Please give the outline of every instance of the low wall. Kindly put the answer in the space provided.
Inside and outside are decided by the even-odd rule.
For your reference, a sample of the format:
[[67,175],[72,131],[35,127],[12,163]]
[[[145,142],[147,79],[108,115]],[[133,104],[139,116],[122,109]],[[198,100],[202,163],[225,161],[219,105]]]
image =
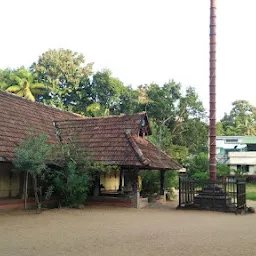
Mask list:
[[117,197],[105,196],[97,196],[89,197],[87,202],[85,203],[88,204],[109,205],[116,206],[120,206],[138,208],[144,208],[148,206],[148,198],[141,198],[138,192],[137,196],[128,198]]
[[144,208],[148,206],[148,198],[140,198],[139,201],[140,199],[139,204],[139,208]]
[[91,196],[93,197],[88,197],[88,199],[85,203],[85,204],[103,205],[118,206],[125,207],[132,207],[133,204],[131,199],[129,198],[116,197],[106,196]]

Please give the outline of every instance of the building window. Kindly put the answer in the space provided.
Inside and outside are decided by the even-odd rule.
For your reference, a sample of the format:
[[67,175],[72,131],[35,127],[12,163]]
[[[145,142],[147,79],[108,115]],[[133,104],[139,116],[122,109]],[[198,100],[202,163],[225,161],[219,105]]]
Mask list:
[[244,173],[249,173],[249,167],[251,166],[247,165],[237,165],[237,171]]
[[238,139],[226,139],[225,142],[228,143],[238,143]]

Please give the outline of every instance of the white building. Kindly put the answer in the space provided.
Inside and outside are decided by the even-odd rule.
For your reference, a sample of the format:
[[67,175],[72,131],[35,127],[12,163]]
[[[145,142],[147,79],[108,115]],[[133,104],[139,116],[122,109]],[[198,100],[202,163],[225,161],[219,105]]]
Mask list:
[[216,140],[216,144],[217,162],[220,163],[225,163],[229,165],[231,169],[236,170],[241,170],[245,173],[252,175],[256,175],[256,136],[217,136]]

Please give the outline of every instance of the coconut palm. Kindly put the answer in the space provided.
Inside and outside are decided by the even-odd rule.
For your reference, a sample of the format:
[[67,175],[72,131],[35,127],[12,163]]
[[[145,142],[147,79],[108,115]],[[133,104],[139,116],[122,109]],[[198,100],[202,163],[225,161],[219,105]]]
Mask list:
[[35,101],[35,97],[43,94],[46,87],[45,85],[41,83],[37,83],[34,78],[33,74],[24,68],[20,68],[17,72],[11,74],[11,79],[14,83],[15,84],[11,86],[6,89],[6,91],[11,92],[17,95],[28,99],[32,101]]

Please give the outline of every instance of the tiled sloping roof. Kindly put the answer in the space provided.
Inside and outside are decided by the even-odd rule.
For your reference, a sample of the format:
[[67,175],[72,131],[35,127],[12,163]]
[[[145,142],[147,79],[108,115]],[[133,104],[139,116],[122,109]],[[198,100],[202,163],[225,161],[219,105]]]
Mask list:
[[58,109],[47,106],[40,103],[34,102],[17,96],[13,94],[4,92],[0,90],[0,158],[2,158],[11,161],[14,156],[14,150],[16,146],[22,141],[25,135],[29,133],[32,127],[36,133],[47,133],[49,136],[49,143],[57,143],[57,138],[55,134],[55,130],[53,126],[52,121],[56,119],[60,120],[65,119],[75,119],[82,118],[77,115],[69,112],[62,111]]
[[87,150],[95,160],[104,163],[102,164],[133,166],[141,166],[141,164],[129,142],[126,138],[125,133],[126,131],[135,134],[139,134],[140,128],[141,118],[145,116],[145,112],[140,114],[132,115],[125,115],[105,117],[95,118],[86,118],[82,120],[77,120],[57,121],[56,124],[57,129],[59,129],[61,138],[64,143],[71,137],[74,143],[80,148]]
[[154,145],[146,139],[136,136],[131,136],[131,138],[136,144],[138,148],[142,154],[144,158],[148,160],[148,166],[152,169],[164,169],[179,170],[183,167],[175,161],[169,156]]
[[124,166],[136,166],[142,169],[167,169],[178,170],[182,168],[182,167],[161,151],[160,151],[151,143],[145,138],[139,137],[141,126],[141,120],[146,117],[147,117],[145,112],[133,115],[125,115],[100,118],[87,118],[80,120],[58,121],[56,122],[56,126],[60,133],[61,138],[64,143],[68,141],[68,138],[72,137],[73,142],[80,148],[87,150],[93,159],[104,164]]
[[[131,167],[137,167],[143,169],[171,169],[176,170],[182,167],[161,151],[160,151],[151,143],[145,138],[140,137],[144,132],[147,136],[151,134],[147,116],[145,112],[133,115],[125,115],[95,118],[83,118],[73,113],[67,112],[38,103],[30,101],[6,92],[0,91],[0,160],[3,159],[9,161],[13,160],[15,149],[29,132],[32,127],[36,133],[46,133],[49,137],[49,143],[54,144],[58,142],[57,133],[65,144],[69,138],[73,136],[73,140],[80,148],[88,151],[93,159],[104,164]],[[142,129],[142,123],[144,123],[144,127]]]

